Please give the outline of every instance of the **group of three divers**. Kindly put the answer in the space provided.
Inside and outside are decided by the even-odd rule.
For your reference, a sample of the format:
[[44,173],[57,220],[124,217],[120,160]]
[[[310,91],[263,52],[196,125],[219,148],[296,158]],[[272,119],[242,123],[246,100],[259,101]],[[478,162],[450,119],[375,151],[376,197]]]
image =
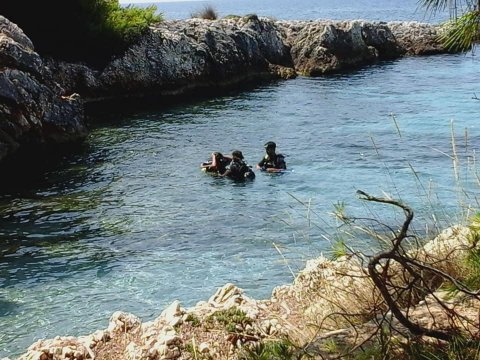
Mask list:
[[[255,178],[255,174],[250,166],[248,166],[244,159],[242,152],[238,150],[234,150],[230,156],[216,152],[212,153],[210,161],[201,164],[202,170],[217,176],[226,177],[236,181],[240,181],[248,179],[250,180]],[[276,144],[270,140],[264,145],[266,153],[260,162],[255,166],[259,170],[269,172],[280,172],[286,169],[286,164],[283,154],[276,154]]]

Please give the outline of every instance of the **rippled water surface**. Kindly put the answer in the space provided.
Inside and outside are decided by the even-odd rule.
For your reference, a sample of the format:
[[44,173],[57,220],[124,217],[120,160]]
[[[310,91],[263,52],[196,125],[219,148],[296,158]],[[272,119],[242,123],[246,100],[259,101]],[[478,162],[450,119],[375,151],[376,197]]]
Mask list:
[[392,0],[359,0],[355,1],[347,0],[336,1],[328,0],[302,0],[293,2],[282,0],[243,0],[239,1],[225,0],[192,0],[194,1],[162,2],[147,2],[135,5],[144,6],[155,5],[160,13],[167,19],[183,19],[190,18],[192,14],[197,13],[206,7],[212,7],[220,17],[231,15],[242,15],[253,14],[281,19],[291,19],[295,20],[304,19],[335,19],[339,20],[352,19],[362,19],[378,21],[388,21],[392,20],[407,21],[441,21],[447,18],[448,14],[439,13],[434,16],[426,13],[417,0],[406,0],[402,1]]
[[[83,148],[52,163],[33,180],[1,187],[0,203],[0,356],[20,353],[36,339],[61,335],[80,335],[107,326],[109,316],[116,310],[130,311],[147,321],[159,315],[164,306],[178,298],[187,307],[210,296],[218,286],[232,282],[245,289],[248,295],[258,298],[268,297],[274,286],[289,282],[305,260],[329,249],[335,223],[329,215],[335,203],[344,202],[353,214],[363,214],[366,208],[354,195],[358,188],[380,196],[385,191],[413,206],[418,214],[417,228],[432,222],[432,213],[440,220],[454,221],[460,199],[453,183],[451,132],[453,120],[458,151],[464,165],[465,153],[472,154],[479,148],[480,134],[478,119],[479,101],[472,98],[478,90],[480,67],[477,58],[470,54],[409,58],[370,66],[348,74],[281,81],[211,99],[173,106],[159,111],[142,112],[95,126]],[[285,155],[291,172],[276,177],[257,173],[257,180],[246,184],[236,184],[200,173],[198,166],[214,149],[227,153],[237,148],[243,151],[248,162],[255,164],[262,156],[262,143],[273,139]],[[374,214],[388,222],[392,217],[388,210]],[[469,188],[467,173],[461,169],[460,174]],[[475,188],[469,201],[474,202]]]

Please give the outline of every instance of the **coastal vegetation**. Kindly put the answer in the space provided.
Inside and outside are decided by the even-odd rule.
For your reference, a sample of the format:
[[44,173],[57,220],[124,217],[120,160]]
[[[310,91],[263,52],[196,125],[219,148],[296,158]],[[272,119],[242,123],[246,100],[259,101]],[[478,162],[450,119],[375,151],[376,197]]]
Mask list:
[[121,7],[117,0],[75,0],[33,1],[28,4],[28,10],[25,9],[25,4],[17,1],[8,0],[0,2],[0,14],[17,24],[33,42],[37,52],[44,56],[50,56],[57,59],[75,62],[81,61],[95,67],[100,67],[104,65],[114,56],[120,55],[148,29],[149,25],[161,21],[162,17],[156,13],[158,9],[154,6],[143,8],[131,6]]
[[[440,38],[446,47],[454,51],[459,51],[468,50],[478,42],[480,38],[480,0],[461,0],[457,1],[443,0],[422,0],[424,7],[429,11],[434,12],[443,11],[447,9],[450,11],[450,20],[443,25],[444,31]],[[460,8],[460,14],[457,13]]]

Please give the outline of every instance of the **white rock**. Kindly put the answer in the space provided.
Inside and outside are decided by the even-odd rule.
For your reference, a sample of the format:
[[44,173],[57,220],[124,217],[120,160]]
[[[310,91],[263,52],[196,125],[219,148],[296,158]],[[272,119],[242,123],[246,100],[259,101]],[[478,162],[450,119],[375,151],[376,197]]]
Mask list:
[[72,348],[68,347],[64,347],[62,350],[62,355],[64,358],[68,357],[72,357],[74,353],[74,350]]
[[112,333],[117,332],[128,332],[137,328],[142,324],[140,319],[134,315],[126,312],[117,311],[110,317],[109,325],[107,330]]
[[126,348],[124,353],[125,359],[126,360],[144,360],[148,359],[148,353],[149,352],[144,349],[137,346],[134,342],[130,342],[128,346]]
[[206,353],[210,352],[210,348],[208,343],[204,342],[202,342],[198,347],[199,352],[202,353]]
[[168,352],[168,346],[167,346],[163,344],[156,344],[154,348],[157,352],[160,357],[161,357],[165,356]]
[[167,324],[169,324],[172,326],[176,326],[170,323],[177,322],[179,317],[180,319],[184,312],[181,308],[180,305],[180,301],[176,300],[163,311],[160,316],[164,318],[165,319]]
[[175,335],[164,335],[166,336],[159,337],[158,342],[160,344],[171,345],[181,342],[181,338],[179,336]]

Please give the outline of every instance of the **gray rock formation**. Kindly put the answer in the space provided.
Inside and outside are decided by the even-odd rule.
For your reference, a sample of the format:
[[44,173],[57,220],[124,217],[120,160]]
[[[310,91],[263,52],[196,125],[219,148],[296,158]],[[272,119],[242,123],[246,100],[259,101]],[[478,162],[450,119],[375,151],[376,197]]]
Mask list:
[[446,50],[438,40],[439,26],[422,23],[412,22],[389,22],[388,26],[394,36],[399,47],[408,55],[431,55],[448,52]]
[[87,133],[84,123],[83,106],[79,96],[65,96],[66,94],[60,87],[53,82],[49,73],[38,54],[34,51],[32,43],[18,27],[0,15],[0,160],[4,158],[22,146],[46,143],[63,143],[84,138]]
[[56,81],[71,92],[79,92],[89,100],[96,100],[121,96],[132,97],[154,94],[158,96],[183,94],[197,88],[213,88],[233,85],[249,80],[278,77],[283,68],[293,68],[289,50],[274,23],[270,21],[261,21],[255,16],[215,21],[196,19],[164,22],[152,28],[149,34],[145,35],[140,42],[131,47],[123,56],[114,60],[100,73],[78,65],[58,64],[54,72]]
[[291,48],[291,54],[295,69],[299,73],[309,76],[314,76],[360,66],[384,59],[393,59],[405,54],[415,55],[440,53],[446,51],[437,40],[437,26],[427,24],[398,22],[392,23],[376,22],[356,21],[286,21],[277,22],[277,26],[282,30],[286,42]]
[[166,21],[157,25],[138,43],[133,46],[121,57],[114,60],[100,73],[81,65],[61,64],[52,65],[55,69],[55,80],[70,92],[78,92],[89,101],[121,97],[140,97],[148,94],[158,96],[184,94],[200,88],[216,88],[238,84],[246,80],[277,77],[290,78],[299,74],[313,76],[356,67],[383,59],[396,58],[404,54],[432,54],[446,51],[436,41],[436,26],[416,23],[392,23],[356,21],[278,21],[252,16],[213,20],[195,19],[176,21]]
[[299,74],[313,76],[355,67],[381,60],[395,58],[404,54],[431,54],[445,51],[436,40],[437,29],[433,25],[414,23],[373,23],[362,21],[277,21],[253,16],[233,17],[214,21],[198,19],[164,22],[153,27],[140,41],[129,48],[124,55],[113,60],[100,72],[81,64],[71,64],[42,59],[34,52],[32,43],[16,25],[0,16],[0,136],[0,160],[23,144],[60,143],[80,139],[86,135],[82,102],[79,97],[66,95],[78,93],[87,102],[145,97],[160,98],[167,95],[187,94],[202,89],[213,89],[237,85],[243,82],[268,78],[291,78]]

